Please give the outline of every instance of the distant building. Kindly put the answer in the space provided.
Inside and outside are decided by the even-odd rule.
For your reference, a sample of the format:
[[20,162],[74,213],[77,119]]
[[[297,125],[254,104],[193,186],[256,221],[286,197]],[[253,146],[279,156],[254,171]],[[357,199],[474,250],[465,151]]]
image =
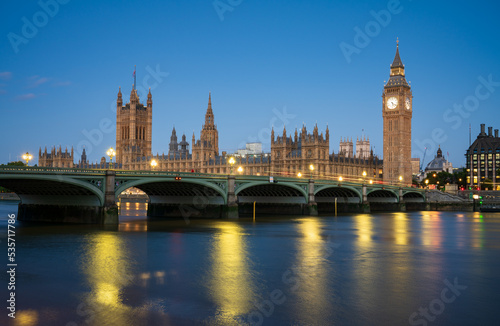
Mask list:
[[339,154],[340,154],[346,157],[354,157],[354,148],[352,138],[349,140],[348,136],[347,138],[341,138],[339,145]]
[[498,132],[496,128],[493,135],[492,127],[488,127],[488,133],[485,132],[485,124],[480,124],[481,131],[475,140],[467,150],[465,155],[466,159],[467,184],[472,187],[479,187],[500,190],[500,177],[497,173],[498,168],[500,168],[500,140]]
[[411,158],[412,171],[412,175],[414,176],[419,174],[420,172],[420,158]]
[[262,148],[262,143],[258,142],[253,142],[255,143],[247,143],[245,149],[241,149],[237,150],[235,154],[239,156],[250,155],[258,155],[263,153]]
[[355,154],[356,158],[368,159],[370,156],[370,151],[371,149],[370,144],[369,137],[367,138],[363,135],[362,138],[357,138],[356,145],[356,149],[355,147],[356,152]]
[[442,172],[453,173],[453,170],[452,163],[447,161],[442,155],[442,151],[439,146],[435,158],[428,163],[425,169],[426,176],[429,174]]
[[39,151],[38,166],[43,167],[74,168],[74,152],[72,147],[69,153],[67,148],[63,152],[60,145],[56,151],[56,147],[53,147],[51,151],[47,153],[47,147],[43,153],[40,147]]

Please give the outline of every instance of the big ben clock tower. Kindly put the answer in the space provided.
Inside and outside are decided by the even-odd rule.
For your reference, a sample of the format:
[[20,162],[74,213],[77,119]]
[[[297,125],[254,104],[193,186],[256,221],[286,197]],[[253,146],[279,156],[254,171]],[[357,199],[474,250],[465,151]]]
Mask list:
[[397,41],[397,47],[395,57],[390,69],[390,77],[384,88],[382,96],[383,102],[382,115],[383,113],[383,177],[384,181],[394,184],[411,184],[412,180],[411,161],[411,130],[412,108],[412,93],[410,85],[406,82],[404,66],[399,55],[399,41]]

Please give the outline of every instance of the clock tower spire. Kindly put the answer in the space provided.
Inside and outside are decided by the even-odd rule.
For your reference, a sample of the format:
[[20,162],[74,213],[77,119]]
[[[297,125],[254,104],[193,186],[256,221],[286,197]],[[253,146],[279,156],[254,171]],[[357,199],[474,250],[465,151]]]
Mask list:
[[394,184],[398,184],[402,176],[402,184],[411,184],[412,179],[411,166],[411,130],[412,108],[412,94],[411,87],[406,80],[405,75],[405,68],[400,57],[399,50],[399,41],[398,39],[395,57],[390,67],[390,77],[385,86],[382,95],[383,105],[382,109],[383,121],[383,175],[384,181]]

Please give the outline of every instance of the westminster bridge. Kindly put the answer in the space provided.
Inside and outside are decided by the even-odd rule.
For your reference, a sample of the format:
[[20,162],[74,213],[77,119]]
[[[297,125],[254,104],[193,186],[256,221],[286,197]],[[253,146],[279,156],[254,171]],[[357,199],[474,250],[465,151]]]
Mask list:
[[319,213],[350,212],[369,212],[375,210],[423,210],[427,207],[425,190],[415,188],[364,182],[340,181],[336,180],[262,176],[232,175],[155,171],[138,171],[56,168],[18,167],[0,167],[0,185],[16,193],[21,199],[18,210],[18,219],[23,221],[44,221],[57,222],[114,224],[118,223],[118,196],[128,188],[135,187],[145,192],[148,196],[148,217],[207,217],[218,218],[223,217],[234,218],[251,214],[255,204],[258,213],[273,214],[302,214],[315,215]]

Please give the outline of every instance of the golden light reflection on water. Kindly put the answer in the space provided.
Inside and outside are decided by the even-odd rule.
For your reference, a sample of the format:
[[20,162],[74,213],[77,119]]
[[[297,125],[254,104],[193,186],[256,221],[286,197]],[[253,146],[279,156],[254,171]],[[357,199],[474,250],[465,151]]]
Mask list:
[[294,277],[298,277],[297,283],[293,284],[292,291],[296,289],[297,300],[298,304],[296,313],[301,323],[310,324],[318,324],[326,312],[331,310],[330,298],[334,296],[328,289],[329,278],[334,277],[327,262],[330,255],[334,254],[332,243],[322,237],[322,223],[317,219],[304,219],[297,225],[300,236],[297,242],[297,256],[295,266],[296,267],[292,268]]
[[112,233],[99,233],[90,235],[86,258],[84,262],[84,272],[91,290],[86,299],[87,304],[91,307],[95,309],[96,313],[93,317],[95,324],[100,324],[104,325],[110,323],[118,325],[127,325],[127,316],[130,312],[131,308],[123,303],[123,295],[124,287],[130,284],[133,278],[131,274],[127,248],[119,236]]
[[394,233],[395,243],[399,245],[407,245],[408,243],[408,239],[409,235],[408,230],[409,225],[406,213],[398,212],[394,214]]
[[433,248],[440,248],[442,244],[443,239],[442,220],[441,212],[429,211],[422,214],[422,221],[421,242],[423,245],[432,247]]
[[372,216],[367,214],[361,214],[354,217],[355,224],[358,232],[357,233],[358,243],[357,243],[359,247],[367,247],[365,248],[371,247],[372,242],[373,226]]
[[358,302],[360,307],[369,307],[377,298],[375,285],[372,279],[379,269],[376,263],[377,261],[370,256],[370,252],[378,250],[374,246],[373,237],[374,224],[373,217],[368,214],[360,214],[353,217],[356,230],[357,240],[355,244],[356,246],[357,252],[353,260],[353,273],[355,284],[356,284],[354,292],[355,299],[354,302]]
[[130,216],[145,217],[147,216],[148,204],[147,202],[130,202],[126,201],[128,202],[118,202],[117,205],[119,209],[119,215],[124,216]]
[[472,217],[472,221],[474,224],[472,230],[472,246],[475,248],[483,248],[484,246],[484,221],[483,214],[479,212],[474,212]]
[[208,284],[212,299],[216,302],[218,309],[215,324],[238,324],[238,317],[248,313],[255,308],[253,305],[256,291],[255,286],[252,280],[246,242],[244,236],[242,227],[235,223],[226,222],[222,222],[214,225],[218,230],[213,239],[212,246],[210,251],[211,255],[212,268],[208,276],[209,280]]
[[[390,293],[391,295],[383,299],[387,302],[397,303],[409,299],[405,297],[405,287],[411,277],[410,269],[411,263],[406,254],[407,249],[410,243],[410,223],[407,213],[396,212],[385,216],[379,216],[375,217],[369,214],[360,214],[353,217],[357,237],[355,245],[357,250],[352,263],[352,270],[354,285],[352,301],[362,310],[370,311],[375,303],[380,300],[380,293]],[[390,255],[392,259],[388,260],[386,255]]]
[[14,320],[14,325],[17,326],[33,326],[38,324],[39,320],[38,312],[34,310],[21,310],[16,313],[16,317]]

